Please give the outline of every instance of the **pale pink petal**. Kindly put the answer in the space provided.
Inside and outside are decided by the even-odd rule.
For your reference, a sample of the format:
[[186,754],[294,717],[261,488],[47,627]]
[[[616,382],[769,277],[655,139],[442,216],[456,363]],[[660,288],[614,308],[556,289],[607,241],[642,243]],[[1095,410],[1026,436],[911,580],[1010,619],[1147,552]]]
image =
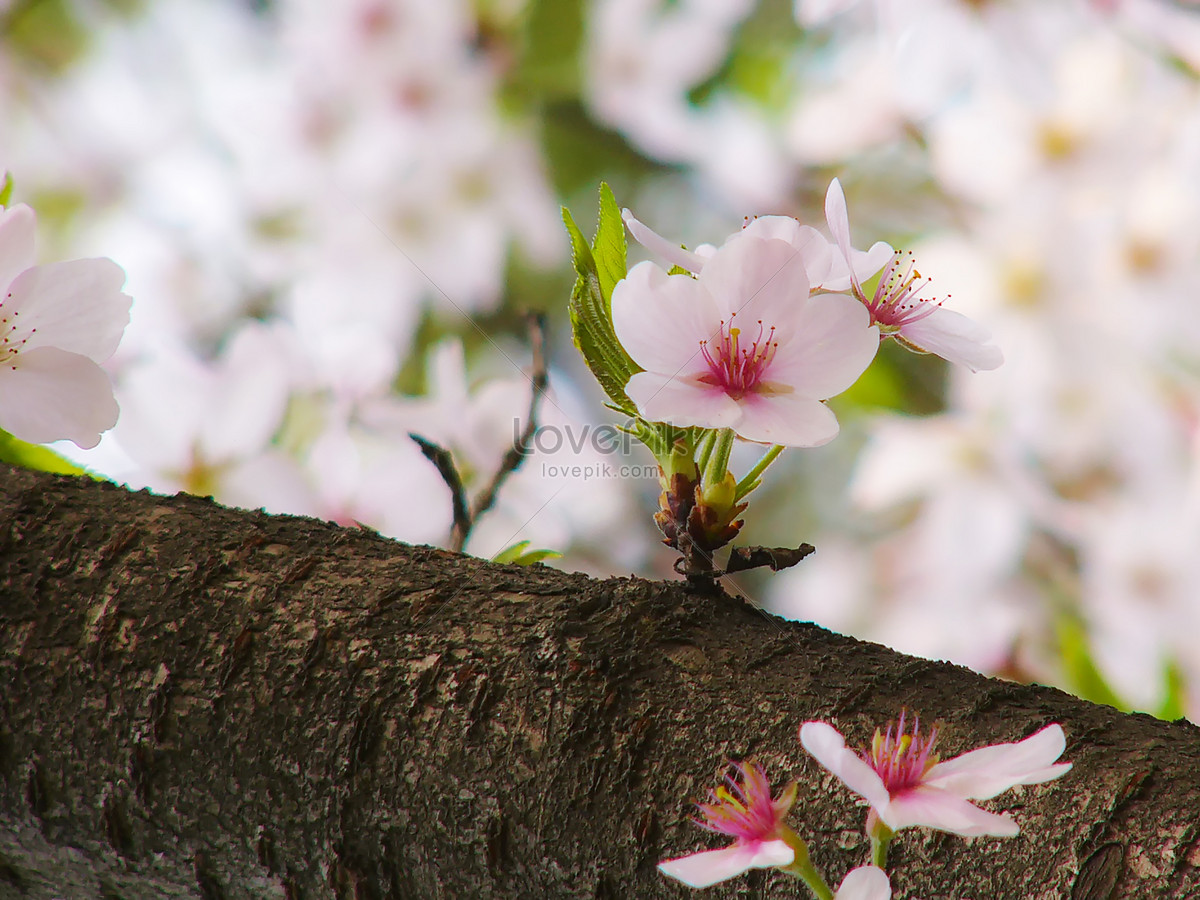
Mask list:
[[1003,354],[995,344],[990,343],[990,332],[983,326],[957,312],[938,307],[926,316],[902,327],[898,335],[915,350],[935,354],[951,362],[963,365],[975,371],[996,369],[1003,361]]
[[847,206],[844,193],[839,180],[835,177],[829,185],[825,201],[825,212],[827,225],[844,258],[849,260],[852,249],[850,237]]
[[805,749],[823,766],[843,782],[850,789],[866,799],[877,812],[886,807],[890,798],[886,787],[875,770],[854,752],[846,747],[844,739],[833,727],[823,722],[805,722],[800,729],[800,740]]
[[926,775],[924,783],[964,798],[986,800],[1018,784],[1037,784],[1059,777],[1072,768],[1070,763],[1054,764],[1065,749],[1065,736],[1060,725],[1053,723],[1020,742],[1002,744],[980,748],[934,766]]
[[[873,276],[882,269],[895,254],[895,250],[886,242],[877,242],[867,251],[851,249],[849,262],[839,254],[833,258],[828,275],[821,286],[828,291],[836,292],[849,290],[855,281],[860,284]],[[850,263],[853,263],[853,280],[850,271]]]
[[31,444],[66,439],[87,450],[99,443],[101,433],[116,424],[119,412],[108,376],[96,363],[84,356],[51,347],[46,347],[24,352],[0,365],[0,428]]
[[7,288],[20,273],[34,264],[35,258],[35,239],[36,221],[34,211],[26,205],[20,204],[3,210],[0,214],[0,293],[0,300],[7,292]]
[[874,358],[879,346],[879,328],[870,325],[870,315],[864,305],[846,295],[822,294],[811,298],[801,311],[796,331],[790,342],[781,346],[767,373],[767,380],[781,382],[793,386],[797,392],[815,399],[825,399],[842,392],[854,383]]
[[731,315],[736,314],[736,320],[748,335],[760,319],[767,327],[776,326],[776,337],[781,341],[792,328],[809,295],[809,281],[803,258],[797,249],[781,240],[765,240],[751,235],[739,234],[730,238],[717,254],[708,262],[698,279],[700,284],[712,297],[720,318],[729,323]]
[[644,369],[669,374],[708,371],[700,350],[700,341],[712,338],[720,320],[712,301],[696,280],[684,275],[669,276],[655,264],[647,261],[637,264],[614,289],[612,299],[613,326],[618,340],[633,360]]
[[102,362],[112,356],[128,323],[131,298],[120,291],[125,279],[124,271],[109,259],[81,259],[32,267],[22,272],[10,286],[0,308],[0,317],[25,340],[24,349],[52,346]]
[[817,447],[829,442],[838,434],[839,426],[835,415],[822,402],[795,392],[773,394],[755,393],[745,395],[740,402],[741,417],[731,425],[740,437],[762,443],[798,447]]
[[1019,831],[1017,824],[1010,816],[990,813],[949,792],[922,784],[892,797],[890,803],[884,808],[875,807],[880,819],[893,830],[909,827],[922,826],[966,836],[980,836],[1009,837],[1017,835]]
[[892,893],[889,878],[884,870],[874,865],[866,865],[853,869],[845,876],[835,895],[834,900],[890,900]]
[[698,382],[693,379],[654,372],[642,372],[632,376],[624,389],[643,417],[650,421],[668,423],[683,427],[698,426],[709,428],[731,427],[742,415],[739,405],[722,390]]
[[740,842],[726,848],[698,853],[661,862],[658,867],[662,873],[694,888],[705,888],[737,876],[753,868],[768,868],[789,865],[794,859],[794,851],[785,841],[777,840],[753,843]]
[[630,210],[622,209],[622,218],[633,237],[645,248],[666,261],[694,273],[700,272],[704,265],[705,256],[689,251],[659,235],[634,217]]
[[795,218],[784,216],[759,216],[749,222],[742,230],[742,234],[767,239],[783,240],[798,251],[803,259],[810,282],[810,290],[822,287],[828,290],[837,290],[823,284],[840,258],[840,254],[835,254],[829,241],[812,227],[801,225]]

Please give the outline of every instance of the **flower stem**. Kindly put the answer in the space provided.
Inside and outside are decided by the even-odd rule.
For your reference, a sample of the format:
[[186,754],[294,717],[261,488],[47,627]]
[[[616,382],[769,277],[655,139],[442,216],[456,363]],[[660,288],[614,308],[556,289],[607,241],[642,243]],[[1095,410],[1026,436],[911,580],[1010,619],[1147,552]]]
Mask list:
[[781,868],[782,871],[801,879],[818,900],[834,900],[834,893],[813,865],[809,856],[806,843],[789,828],[785,828],[783,838],[796,853],[792,863]]
[[734,432],[730,429],[722,429],[717,433],[710,452],[707,457],[703,472],[703,482],[706,486],[718,484],[725,479],[729,460],[734,440]]
[[706,466],[714,445],[717,431],[705,431],[697,444],[698,455],[696,461],[697,468],[700,473],[704,472]]
[[758,480],[768,467],[777,459],[784,449],[782,445],[773,445],[746,475],[738,482],[735,500],[739,500],[757,487]]
[[880,868],[886,868],[889,845],[894,836],[895,832],[880,821],[871,831],[870,836],[871,843],[872,863]]

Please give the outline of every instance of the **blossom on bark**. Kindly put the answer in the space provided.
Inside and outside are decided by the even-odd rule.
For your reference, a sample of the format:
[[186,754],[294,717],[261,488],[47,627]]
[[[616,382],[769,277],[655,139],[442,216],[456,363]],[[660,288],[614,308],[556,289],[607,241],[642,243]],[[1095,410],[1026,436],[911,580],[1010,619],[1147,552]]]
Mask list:
[[806,256],[784,241],[739,232],[711,254],[697,276],[669,275],[653,262],[639,262],[613,290],[612,311],[615,334],[632,359],[644,370],[632,376],[624,389],[646,419],[685,427],[730,428],[747,440],[808,448],[826,443],[838,434],[838,421],[822,401],[849,388],[873,359],[880,335],[861,305],[849,297],[825,294],[810,297]]
[[877,729],[870,750],[860,754],[846,747],[843,735],[825,722],[809,721],[800,726],[800,743],[818,762],[870,803],[869,824],[873,817],[893,831],[918,825],[967,836],[1017,836],[1019,827],[1009,815],[986,812],[967,801],[989,799],[1014,786],[1043,783],[1059,777],[1071,769],[1071,763],[1055,763],[1066,746],[1062,726],[1053,723],[1021,741],[984,747],[940,763],[934,749],[937,737],[936,727],[923,737],[917,720],[909,734],[904,715],[882,735]]
[[[922,353],[932,353],[976,371],[995,369],[1003,362],[1002,351],[991,341],[988,330],[962,314],[943,308],[940,301],[919,296],[929,280],[920,274],[911,260],[894,251],[883,266],[874,292],[868,297],[862,286],[863,279],[857,263],[862,257],[851,245],[845,196],[838,180],[834,178],[826,197],[827,224],[847,265],[850,290],[869,311],[872,323],[878,325],[884,337],[892,337],[910,349]],[[876,244],[866,253],[873,254],[880,245]]]
[[889,878],[883,869],[874,865],[864,865],[851,870],[845,877],[834,896],[834,900],[890,900],[892,893]]
[[737,876],[751,869],[789,866],[796,857],[795,844],[800,842],[784,822],[797,797],[796,782],[790,783],[777,798],[772,799],[769,784],[763,771],[752,762],[732,765],[741,776],[740,785],[731,772],[726,776],[725,783],[712,792],[710,802],[697,804],[702,817],[695,822],[704,829],[733,837],[735,843],[725,848],[699,852],[661,862],[658,867],[662,873],[695,888],[707,887]]
[[22,203],[0,211],[0,428],[23,440],[39,444],[67,438],[86,450],[99,443],[100,433],[115,425],[119,411],[108,375],[99,365],[113,355],[129,320],[130,297],[121,292],[125,272],[108,258],[82,259],[34,266],[35,213]]

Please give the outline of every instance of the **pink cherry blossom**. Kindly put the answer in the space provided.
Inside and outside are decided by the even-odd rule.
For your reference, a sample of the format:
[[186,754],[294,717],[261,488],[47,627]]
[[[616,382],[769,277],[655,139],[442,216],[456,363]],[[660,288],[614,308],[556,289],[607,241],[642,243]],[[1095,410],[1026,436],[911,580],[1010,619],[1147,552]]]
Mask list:
[[[883,267],[873,294],[869,297],[865,293],[858,261],[864,258],[851,246],[847,209],[844,194],[838,180],[834,178],[826,197],[826,215],[828,226],[848,266],[849,288],[870,312],[871,322],[879,326],[883,335],[892,337],[916,352],[932,353],[976,371],[997,368],[1003,361],[1003,354],[990,340],[990,334],[984,327],[959,313],[943,308],[940,301],[919,296],[929,282],[911,262],[895,251]],[[875,244],[866,255],[874,254],[881,245]]]
[[785,241],[738,233],[708,257],[698,276],[669,275],[651,261],[637,264],[612,292],[613,329],[622,345],[640,368],[624,389],[646,419],[681,426],[730,428],[747,440],[793,446],[816,446],[831,441],[838,431],[838,421],[822,401],[850,387],[875,356],[879,335],[862,306],[847,296],[810,295],[805,257]]
[[35,213],[23,204],[0,211],[0,427],[21,439],[35,443],[67,439],[86,449],[98,445],[101,433],[115,425],[119,412],[108,375],[99,365],[113,355],[129,320],[130,297],[120,292],[126,276],[120,267],[108,259],[84,259],[34,266]]
[[874,865],[865,865],[853,869],[846,875],[834,896],[834,900],[890,900],[892,893],[889,878],[884,870]]
[[1015,836],[1020,829],[1010,815],[988,813],[967,801],[986,800],[1016,785],[1043,783],[1059,777],[1071,769],[1071,763],[1055,763],[1065,748],[1064,730],[1057,724],[1047,726],[1024,740],[981,748],[941,763],[934,751],[937,729],[922,737],[917,720],[908,734],[903,712],[898,722],[883,735],[877,730],[870,751],[860,754],[846,747],[843,735],[826,723],[813,721],[801,725],[800,742],[817,761],[870,803],[871,814],[893,831],[906,827],[923,826],[967,836]]
[[796,782],[790,783],[776,799],[772,799],[769,784],[763,771],[753,763],[746,762],[732,766],[742,776],[740,785],[731,773],[726,776],[725,783],[711,793],[711,802],[696,804],[703,818],[695,820],[701,828],[735,838],[733,845],[720,849],[700,852],[661,862],[658,867],[662,873],[695,888],[706,887],[737,876],[751,869],[788,866],[795,858],[795,851],[787,837],[797,840],[784,822],[797,796]]

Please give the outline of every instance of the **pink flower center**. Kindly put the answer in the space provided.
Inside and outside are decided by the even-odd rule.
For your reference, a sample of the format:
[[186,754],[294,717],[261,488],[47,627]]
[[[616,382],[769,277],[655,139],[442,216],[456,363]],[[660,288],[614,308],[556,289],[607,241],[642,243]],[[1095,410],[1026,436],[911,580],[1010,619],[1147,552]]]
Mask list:
[[926,773],[939,761],[933,750],[937,736],[937,728],[932,729],[926,739],[919,736],[919,718],[914,721],[911,734],[905,733],[905,713],[903,710],[897,723],[889,725],[886,735],[876,731],[869,753],[863,754],[864,760],[874,769],[892,795],[919,785]]
[[781,817],[780,811],[772,800],[769,785],[763,772],[752,763],[733,765],[742,776],[742,784],[737,783],[732,774],[726,774],[725,783],[711,793],[711,802],[696,804],[704,819],[696,819],[696,824],[705,829],[748,841],[773,839],[778,831]]
[[882,270],[873,296],[868,299],[859,287],[855,285],[859,298],[867,307],[870,312],[873,324],[878,324],[884,333],[893,333],[929,315],[945,301],[934,298],[924,298],[917,296],[931,281],[916,269],[911,253],[901,254],[897,251]]
[[774,325],[767,331],[762,320],[757,321],[757,336],[749,345],[744,341],[742,331],[735,323],[736,312],[731,314],[729,322],[721,319],[717,339],[700,341],[700,349],[709,369],[708,374],[701,376],[700,381],[722,389],[735,400],[741,399],[745,394],[755,391],[764,380],[764,374],[778,350],[778,342],[773,340],[775,332]]

